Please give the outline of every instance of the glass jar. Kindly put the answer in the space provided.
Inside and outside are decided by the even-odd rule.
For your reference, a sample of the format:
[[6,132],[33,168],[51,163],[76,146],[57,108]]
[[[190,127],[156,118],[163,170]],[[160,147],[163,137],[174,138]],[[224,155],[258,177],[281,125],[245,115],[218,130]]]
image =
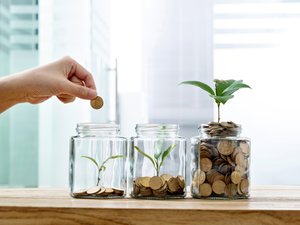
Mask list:
[[184,198],[186,193],[185,184],[185,166],[186,144],[186,140],[178,135],[179,125],[171,124],[138,124],[136,127],[137,136],[131,138],[130,156],[131,166],[130,173],[131,195],[133,198],[154,199]]
[[201,125],[200,130],[200,136],[191,138],[192,181],[191,190],[192,197],[196,198],[217,199],[243,199],[249,197],[250,176],[249,172],[250,164],[250,139],[241,137],[240,138],[241,126],[232,122],[212,123]]
[[72,137],[70,143],[70,168],[69,172],[71,196],[77,198],[120,198],[125,196],[127,183],[127,175],[125,166],[126,162],[127,146],[127,142],[126,138],[120,136],[120,132],[119,125],[113,124],[104,124],[82,123],[77,125],[77,135]]

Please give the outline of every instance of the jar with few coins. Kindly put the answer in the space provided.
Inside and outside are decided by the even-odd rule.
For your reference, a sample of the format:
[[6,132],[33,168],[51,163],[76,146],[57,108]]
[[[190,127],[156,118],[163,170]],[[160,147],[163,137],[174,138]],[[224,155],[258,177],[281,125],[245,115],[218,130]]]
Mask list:
[[186,150],[186,140],[178,135],[179,125],[171,124],[138,124],[136,127],[137,136],[131,138],[130,145],[130,182],[129,180],[132,198],[151,199],[161,199],[184,198],[186,194],[185,176]]
[[249,197],[250,175],[250,139],[244,137],[240,137],[241,130],[241,126],[231,122],[220,122],[222,123],[210,122],[212,123],[200,125],[200,136],[194,137],[191,140],[191,149],[192,175],[191,194],[194,198],[217,199],[244,199]]
[[72,137],[70,143],[70,165],[69,170],[70,192],[71,196],[75,198],[122,198],[126,195],[127,179],[126,167],[127,145],[127,139],[120,136],[120,132],[119,125],[114,124],[81,123],[77,125],[77,135]]

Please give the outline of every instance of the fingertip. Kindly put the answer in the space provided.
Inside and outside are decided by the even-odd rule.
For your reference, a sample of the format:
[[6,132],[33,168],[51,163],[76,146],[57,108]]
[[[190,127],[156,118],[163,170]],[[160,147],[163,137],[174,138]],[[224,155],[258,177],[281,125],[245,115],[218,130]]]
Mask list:
[[88,98],[91,99],[93,99],[97,97],[97,91],[93,89],[89,88],[88,94]]

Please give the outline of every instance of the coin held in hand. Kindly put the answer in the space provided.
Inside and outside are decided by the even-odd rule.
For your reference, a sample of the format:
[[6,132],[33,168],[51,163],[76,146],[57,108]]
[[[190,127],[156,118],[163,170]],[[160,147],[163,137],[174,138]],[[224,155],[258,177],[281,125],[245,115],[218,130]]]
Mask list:
[[104,103],[102,98],[99,96],[95,97],[97,98],[91,100],[90,103],[91,107],[95,109],[100,109],[102,108]]

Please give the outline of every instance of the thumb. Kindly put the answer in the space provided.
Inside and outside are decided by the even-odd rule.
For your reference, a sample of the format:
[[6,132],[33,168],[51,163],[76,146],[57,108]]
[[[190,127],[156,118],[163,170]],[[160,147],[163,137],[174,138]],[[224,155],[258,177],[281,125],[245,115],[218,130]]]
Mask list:
[[67,94],[84,99],[89,99],[87,100],[93,99],[97,97],[97,93],[96,90],[83,86],[70,82],[69,83],[67,87],[66,85],[66,88]]

